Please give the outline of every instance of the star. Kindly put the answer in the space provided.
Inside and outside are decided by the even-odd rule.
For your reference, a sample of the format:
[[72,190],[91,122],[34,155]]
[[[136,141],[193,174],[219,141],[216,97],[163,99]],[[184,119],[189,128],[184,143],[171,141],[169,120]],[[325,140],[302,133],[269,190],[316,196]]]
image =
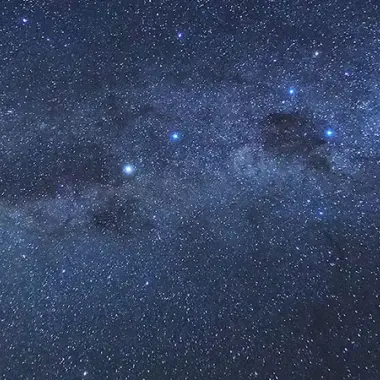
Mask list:
[[27,18],[23,17],[22,20],[23,23],[26,24],[27,24],[29,20]]
[[181,134],[178,132],[172,132],[169,136],[171,141],[173,142],[178,141],[181,139]]
[[335,134],[334,130],[330,129],[327,129],[325,132],[325,136],[328,137],[334,137],[335,135]]
[[126,175],[130,176],[131,175],[135,172],[135,168],[134,166],[130,164],[126,164],[123,168],[123,171]]
[[317,211],[317,215],[321,218],[325,216],[325,211],[322,209],[318,209]]
[[294,95],[296,94],[296,89],[294,87],[290,87],[292,88],[289,88],[288,93],[293,96]]
[[183,36],[184,35],[183,32],[179,32],[178,31],[177,36],[180,40]]

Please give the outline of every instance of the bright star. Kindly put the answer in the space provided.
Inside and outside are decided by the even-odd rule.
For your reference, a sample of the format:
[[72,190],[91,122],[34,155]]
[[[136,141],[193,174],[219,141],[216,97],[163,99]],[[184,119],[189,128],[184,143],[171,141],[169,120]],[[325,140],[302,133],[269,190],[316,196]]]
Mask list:
[[128,164],[123,167],[123,172],[127,175],[132,175],[134,173],[135,169],[133,165],[129,164]]
[[180,140],[181,136],[182,135],[178,132],[172,132],[170,135],[170,140],[174,142]]
[[326,137],[333,137],[335,136],[335,132],[331,129],[327,129],[325,132]]
[[24,24],[28,23],[28,19],[24,17],[23,19],[22,17],[22,21]]
[[183,36],[183,32],[178,32],[177,35],[178,38],[182,38]]
[[288,91],[289,94],[291,95],[295,95],[296,91],[297,90],[293,87],[291,87]]

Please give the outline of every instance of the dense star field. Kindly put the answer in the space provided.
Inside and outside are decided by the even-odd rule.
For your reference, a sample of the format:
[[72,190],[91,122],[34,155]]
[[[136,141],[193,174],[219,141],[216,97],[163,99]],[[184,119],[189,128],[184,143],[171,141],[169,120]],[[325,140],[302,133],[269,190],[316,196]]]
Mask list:
[[2,0],[0,15],[0,380],[217,380],[380,379],[380,3],[376,0],[253,0],[167,0],[37,1]]

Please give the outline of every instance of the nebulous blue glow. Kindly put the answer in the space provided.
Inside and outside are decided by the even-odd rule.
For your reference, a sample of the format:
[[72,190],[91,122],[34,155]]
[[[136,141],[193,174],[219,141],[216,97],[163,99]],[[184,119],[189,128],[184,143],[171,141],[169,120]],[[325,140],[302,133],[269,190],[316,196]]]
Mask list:
[[123,168],[123,170],[124,174],[128,175],[132,175],[135,171],[135,167],[134,166],[130,164],[126,164]]

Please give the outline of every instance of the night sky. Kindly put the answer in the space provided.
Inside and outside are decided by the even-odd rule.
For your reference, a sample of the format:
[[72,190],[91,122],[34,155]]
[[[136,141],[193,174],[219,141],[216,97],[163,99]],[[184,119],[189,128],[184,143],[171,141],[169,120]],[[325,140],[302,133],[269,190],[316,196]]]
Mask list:
[[50,0],[1,0],[0,19],[0,380],[264,380],[333,379],[380,380],[380,5],[379,0],[135,0]]

